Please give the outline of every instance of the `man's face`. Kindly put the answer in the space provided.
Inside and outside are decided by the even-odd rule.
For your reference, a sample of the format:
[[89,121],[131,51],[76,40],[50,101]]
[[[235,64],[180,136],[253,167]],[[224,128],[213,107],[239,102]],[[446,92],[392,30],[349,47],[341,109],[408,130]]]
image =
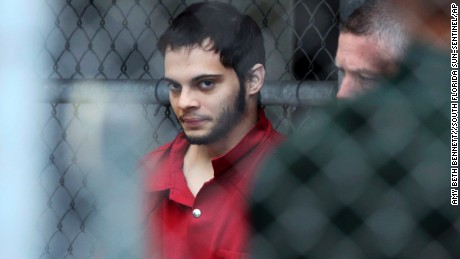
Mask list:
[[336,65],[343,74],[343,77],[337,94],[337,98],[352,98],[360,95],[371,89],[376,87],[378,80],[383,76],[388,75],[394,72],[396,66],[395,62],[390,62],[386,50],[370,36],[360,36],[346,32],[340,33],[337,53],[336,58]]
[[220,61],[220,55],[212,50],[209,51],[197,46],[193,48],[180,48],[176,50],[167,50],[165,54],[165,77],[169,84],[169,91],[170,103],[187,138],[190,144],[210,144],[226,136],[239,122],[245,110],[245,93],[240,86],[238,78],[233,69],[224,67]]

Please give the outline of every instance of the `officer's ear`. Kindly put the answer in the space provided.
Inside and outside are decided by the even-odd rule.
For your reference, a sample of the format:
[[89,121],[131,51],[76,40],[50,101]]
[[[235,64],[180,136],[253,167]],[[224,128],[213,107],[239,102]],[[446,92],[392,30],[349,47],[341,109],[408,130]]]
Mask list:
[[259,63],[253,66],[250,71],[247,77],[247,82],[246,84],[247,88],[247,92],[249,95],[253,95],[258,93],[261,89],[263,85],[265,76],[265,69],[263,65]]

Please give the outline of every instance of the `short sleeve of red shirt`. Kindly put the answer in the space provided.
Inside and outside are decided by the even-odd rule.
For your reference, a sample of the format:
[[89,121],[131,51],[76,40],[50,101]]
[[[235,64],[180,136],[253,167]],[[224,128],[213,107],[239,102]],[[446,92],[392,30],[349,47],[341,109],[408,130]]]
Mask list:
[[142,163],[145,175],[147,230],[148,241],[147,246],[149,258],[166,258],[170,259],[199,258],[247,258],[247,244],[250,233],[248,214],[248,202],[249,188],[265,157],[282,141],[283,137],[273,129],[262,110],[259,113],[259,121],[236,146],[222,156],[213,160],[214,178],[204,184],[195,197],[191,193],[186,183],[182,168],[185,153],[189,145],[185,138],[183,132],[179,134],[174,141],[161,147],[145,156]]

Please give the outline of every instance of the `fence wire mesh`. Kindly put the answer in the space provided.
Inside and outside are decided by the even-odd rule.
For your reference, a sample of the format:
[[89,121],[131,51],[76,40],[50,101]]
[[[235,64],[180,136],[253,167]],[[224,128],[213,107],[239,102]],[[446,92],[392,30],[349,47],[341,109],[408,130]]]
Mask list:
[[[135,174],[137,161],[144,153],[172,139],[179,130],[170,109],[159,104],[103,103],[104,98],[111,98],[101,93],[101,103],[56,103],[44,104],[49,112],[48,118],[42,125],[42,138],[43,150],[49,158],[41,173],[41,185],[48,198],[39,226],[43,242],[42,258],[93,258],[99,256],[109,258],[116,257],[135,258],[140,256],[133,249],[139,241],[133,233],[131,241],[112,240],[110,234],[114,233],[129,236],[130,231],[123,220],[113,215],[130,209],[122,209],[125,205],[133,211],[140,211],[133,200],[138,200]],[[188,5],[198,1],[149,1],[145,0],[111,1],[100,1],[44,0],[43,8],[48,17],[53,17],[53,24],[43,30],[43,50],[39,58],[47,62],[47,66],[37,68],[40,77],[51,79],[96,79],[153,80],[163,78],[163,58],[155,46],[158,38],[173,18]],[[262,28],[265,42],[267,61],[267,80],[337,80],[337,71],[334,65],[335,50],[337,46],[339,2],[332,0],[297,0],[228,1],[242,12],[250,15]],[[278,129],[284,132],[292,132],[309,122],[308,110],[285,105],[266,108],[268,115]],[[117,206],[107,201],[107,196],[118,197]],[[126,218],[136,218],[135,213],[127,214]],[[130,186],[120,186],[120,182],[128,182]],[[108,251],[104,246],[111,247],[113,251]],[[126,190],[120,198],[122,190]]]
[[264,167],[254,189],[251,214],[256,234],[252,245],[254,258],[460,258],[460,251],[457,245],[460,241],[460,221],[458,203],[458,181],[457,166],[458,61],[456,53],[457,40],[456,29],[452,29],[451,47],[437,45],[429,28],[448,33],[448,26],[435,26],[425,21],[441,16],[444,21],[451,17],[453,28],[457,24],[458,10],[451,13],[448,1],[404,1],[412,7],[416,6],[424,10],[414,17],[417,21],[414,27],[420,33],[408,51],[397,75],[389,81],[383,82],[380,89],[354,101],[343,103],[340,107],[322,111],[321,118],[309,128],[301,129],[277,150]]
[[[407,59],[407,67],[398,79],[385,83],[379,91],[354,102],[344,104],[340,109],[324,112],[323,117],[310,129],[306,129],[286,142],[269,161],[263,170],[254,191],[252,207],[253,224],[256,234],[253,243],[255,258],[459,258],[460,252],[457,245],[460,241],[460,220],[458,206],[451,206],[450,149],[450,93],[447,89],[450,71],[448,53],[435,51],[428,46],[413,46]],[[422,52],[425,59],[419,59]]]
[[[319,117],[313,123],[311,107],[304,109],[287,105],[265,108],[275,128],[285,133],[314,132],[309,127],[314,124],[331,126],[313,137],[305,135],[290,142],[272,162],[272,168],[255,193],[254,215],[264,215],[254,224],[258,233],[254,246],[261,258],[301,258],[306,255],[315,258],[422,258],[458,258],[457,244],[460,226],[458,212],[448,205],[446,166],[447,133],[442,125],[447,125],[443,99],[429,98],[414,101],[398,90],[386,95],[384,99],[369,99],[323,121]],[[50,115],[42,123],[42,148],[49,158],[41,173],[41,185],[48,198],[39,226],[43,242],[42,258],[137,258],[141,255],[135,251],[141,241],[134,226],[122,218],[136,219],[139,206],[136,202],[140,184],[135,176],[137,160],[148,151],[172,139],[179,130],[172,112],[167,105],[125,102],[111,103],[102,102],[111,95],[101,93],[101,103],[56,103],[44,104]],[[43,30],[43,50],[39,58],[47,61],[48,66],[38,68],[39,76],[49,79],[154,80],[163,77],[163,58],[155,47],[156,41],[172,19],[188,5],[197,1],[149,1],[145,0],[111,1],[44,0],[43,7],[50,17],[54,17],[54,24]],[[277,81],[290,80],[337,80],[337,69],[333,66],[338,34],[339,6],[342,14],[359,1],[344,1],[332,0],[281,0],[245,1],[227,0],[233,5],[256,20],[263,30],[267,59],[267,80]],[[428,70],[422,65],[409,65],[408,69],[420,84],[443,84],[430,81]],[[380,153],[370,152],[375,145],[383,148]],[[430,87],[427,96],[438,96]],[[386,110],[376,109],[377,104],[385,104]],[[282,240],[286,233],[296,235]],[[392,129],[388,125],[400,125]]]

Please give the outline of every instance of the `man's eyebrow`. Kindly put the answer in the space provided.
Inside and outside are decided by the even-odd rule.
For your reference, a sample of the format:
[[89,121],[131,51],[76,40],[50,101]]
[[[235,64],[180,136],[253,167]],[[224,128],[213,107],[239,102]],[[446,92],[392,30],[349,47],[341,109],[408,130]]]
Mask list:
[[352,70],[352,72],[360,74],[376,75],[380,74],[378,72],[367,69],[355,69],[357,70]]
[[197,76],[193,78],[192,78],[191,82],[195,82],[200,81],[204,79],[219,79],[223,77],[223,75],[221,74],[205,74]]
[[164,80],[170,83],[174,83],[177,84],[177,82],[176,81],[172,79],[167,77],[163,77],[163,81]]
[[345,72],[353,74],[365,75],[374,76],[380,76],[381,74],[381,72],[369,69],[364,68],[348,69],[340,67],[337,68]]
[[[223,77],[223,75],[221,74],[204,74],[192,78],[191,81],[192,83],[200,81],[206,79],[219,79]],[[178,82],[172,79],[167,77],[163,77],[163,81],[164,80],[171,83],[178,84],[179,84]]]

